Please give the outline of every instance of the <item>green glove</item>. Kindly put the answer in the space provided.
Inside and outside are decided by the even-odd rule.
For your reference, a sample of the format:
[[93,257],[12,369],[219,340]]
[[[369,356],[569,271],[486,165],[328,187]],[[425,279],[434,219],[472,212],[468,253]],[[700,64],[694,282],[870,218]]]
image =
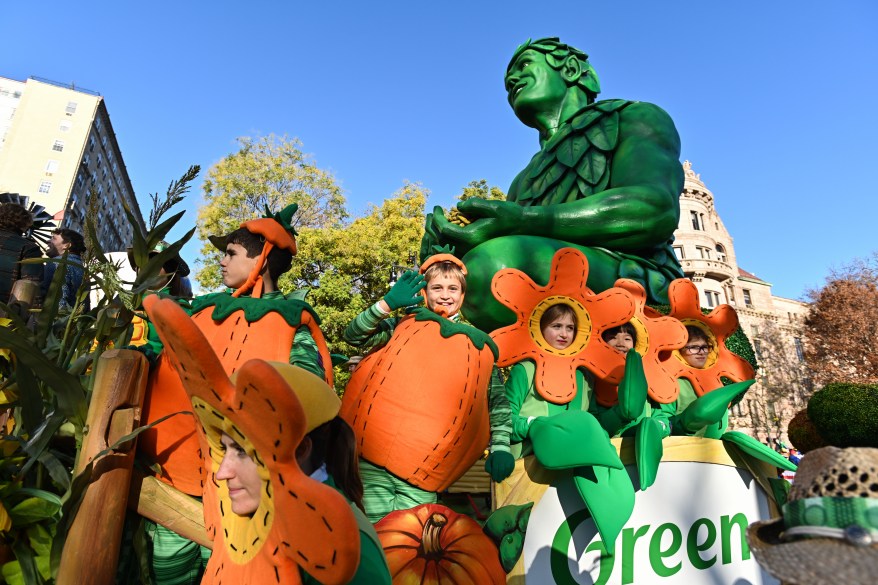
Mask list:
[[415,305],[422,303],[424,299],[420,292],[426,285],[425,276],[413,271],[407,271],[398,280],[384,297],[384,300],[390,308],[392,310]]
[[597,465],[623,469],[624,467],[606,433],[595,417],[585,411],[567,411],[556,415],[539,417],[532,422],[528,430],[528,437],[532,443],[535,455],[542,465],[548,469],[567,469],[575,467]]
[[485,470],[491,476],[492,480],[498,483],[501,482],[511,475],[515,465],[515,459],[511,453],[503,451],[490,452],[485,464]]

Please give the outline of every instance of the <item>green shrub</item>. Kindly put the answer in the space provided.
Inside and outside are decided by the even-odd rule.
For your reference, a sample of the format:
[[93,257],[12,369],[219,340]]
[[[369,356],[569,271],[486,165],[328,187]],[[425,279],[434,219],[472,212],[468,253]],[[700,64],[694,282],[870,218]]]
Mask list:
[[793,446],[801,452],[805,453],[827,445],[808,417],[807,409],[801,409],[791,420],[788,425],[788,433],[789,439]]
[[878,385],[839,383],[830,383],[814,394],[810,399],[807,410],[808,417],[827,444],[838,447],[878,447]]

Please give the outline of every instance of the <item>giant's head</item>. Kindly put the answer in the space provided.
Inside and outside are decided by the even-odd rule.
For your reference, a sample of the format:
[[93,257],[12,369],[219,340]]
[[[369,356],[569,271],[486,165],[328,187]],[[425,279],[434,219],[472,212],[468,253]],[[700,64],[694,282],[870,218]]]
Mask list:
[[509,102],[518,117],[527,125],[534,126],[532,122],[535,112],[548,108],[558,108],[569,90],[574,89],[581,90],[585,95],[589,104],[593,103],[600,90],[599,80],[594,69],[588,61],[588,55],[577,49],[560,42],[557,37],[529,40],[517,48],[507,68],[505,82]]

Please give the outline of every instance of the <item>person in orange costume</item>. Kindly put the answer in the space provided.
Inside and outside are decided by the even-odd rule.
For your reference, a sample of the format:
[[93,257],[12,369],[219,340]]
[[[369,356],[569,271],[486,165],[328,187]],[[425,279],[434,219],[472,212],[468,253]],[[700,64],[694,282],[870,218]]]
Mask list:
[[[304,368],[332,384],[331,360],[314,310],[304,301],[287,297],[277,289],[277,278],[290,268],[292,257],[297,251],[295,233],[290,222],[298,207],[292,204],[279,213],[244,222],[239,229],[223,237],[211,237],[211,242],[225,253],[221,266],[224,284],[232,290],[200,296],[192,301],[192,319],[217,354],[227,373],[232,374],[251,358],[285,361]],[[177,373],[166,355],[160,355],[151,373],[143,408],[143,424],[154,423],[165,417],[170,417],[140,435],[138,448],[145,457],[161,467],[160,479],[189,495],[201,498],[206,474],[196,432],[196,421],[190,416],[173,414],[192,410]],[[156,582],[162,584],[193,584],[199,581],[210,552],[161,526],[147,523],[147,534],[152,544],[152,568]]]

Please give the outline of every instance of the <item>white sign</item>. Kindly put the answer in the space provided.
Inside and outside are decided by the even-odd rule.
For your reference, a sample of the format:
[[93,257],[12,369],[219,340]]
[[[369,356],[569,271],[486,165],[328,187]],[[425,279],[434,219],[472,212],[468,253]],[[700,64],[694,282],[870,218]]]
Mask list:
[[[747,471],[730,466],[704,463],[667,461],[661,463],[656,481],[646,492],[637,491],[633,514],[616,540],[614,556],[602,555],[603,545],[571,479],[566,478],[549,487],[532,511],[527,529],[523,552],[526,584],[589,585],[640,585],[684,583],[688,585],[761,585],[778,583],[760,568],[751,554],[745,536],[747,526],[754,521],[770,518],[767,496]],[[628,467],[629,474],[636,478],[636,470]]]

